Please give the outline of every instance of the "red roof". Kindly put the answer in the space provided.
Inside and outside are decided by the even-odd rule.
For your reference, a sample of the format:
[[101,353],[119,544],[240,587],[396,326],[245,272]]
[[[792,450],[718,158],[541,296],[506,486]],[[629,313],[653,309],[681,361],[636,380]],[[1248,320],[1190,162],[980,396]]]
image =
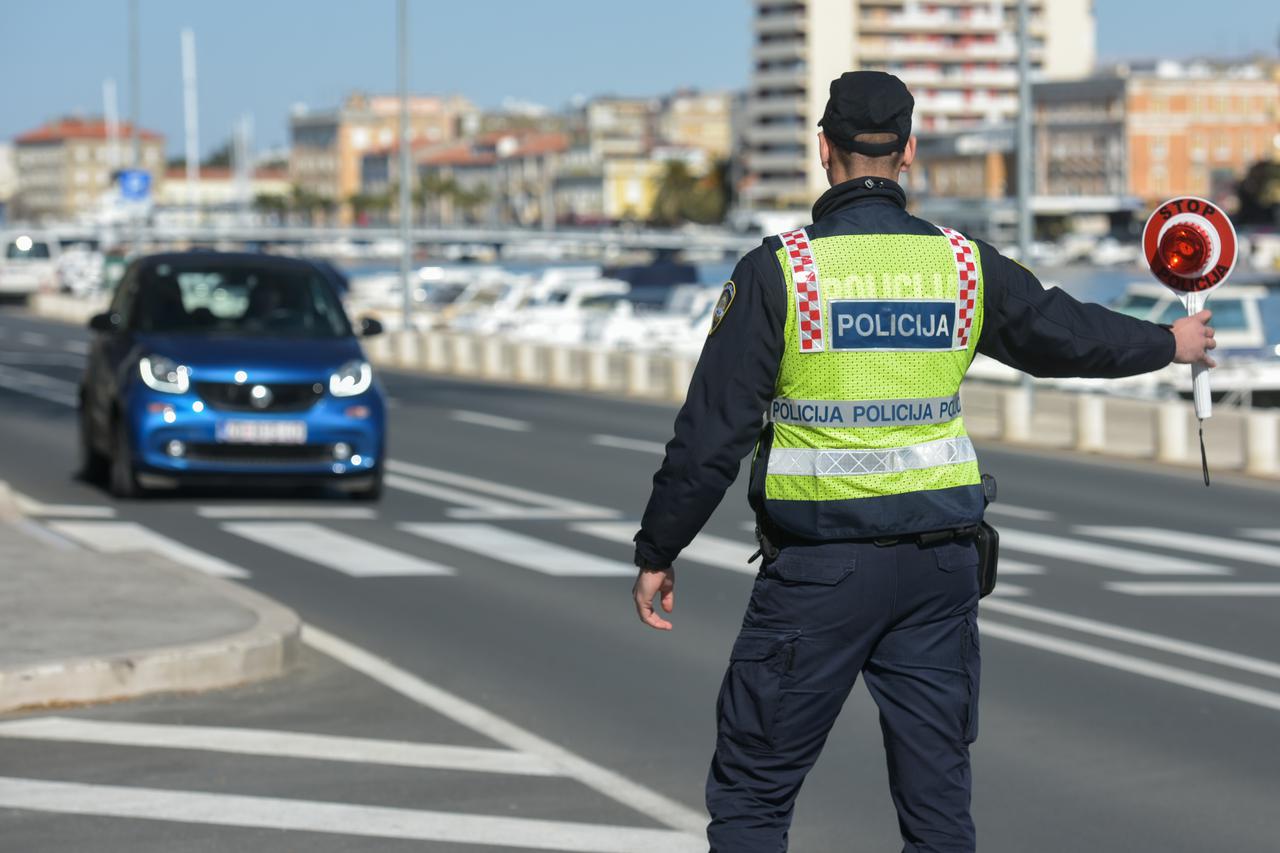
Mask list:
[[497,158],[494,153],[479,153],[474,151],[469,144],[463,143],[440,148],[422,155],[417,161],[421,164],[431,166],[469,166],[490,165],[496,162]]
[[[74,139],[104,140],[108,138],[108,129],[105,120],[98,118],[85,119],[72,117],[67,117],[48,122],[40,127],[17,136],[14,141],[19,144],[58,142]],[[119,122],[118,127],[118,137],[123,140],[131,138],[132,125],[128,122]],[[164,136],[149,130],[141,129],[140,134],[144,140],[162,140]]]

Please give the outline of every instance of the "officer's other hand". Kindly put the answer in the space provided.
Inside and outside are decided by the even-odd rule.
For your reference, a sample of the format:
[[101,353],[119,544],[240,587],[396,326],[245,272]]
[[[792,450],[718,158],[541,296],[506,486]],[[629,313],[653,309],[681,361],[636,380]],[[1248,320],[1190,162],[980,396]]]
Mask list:
[[1215,367],[1216,363],[1208,354],[1208,350],[1215,349],[1214,330],[1208,323],[1213,313],[1207,310],[1203,310],[1194,315],[1179,319],[1172,324],[1172,329],[1176,342],[1175,362],[1183,364],[1201,363],[1208,367]]
[[674,568],[669,567],[661,570],[644,569],[640,571],[633,589],[633,595],[637,612],[642,622],[652,628],[659,630],[672,630],[673,624],[662,618],[655,610],[653,602],[655,597],[660,595],[661,609],[667,613],[672,613],[674,605]]

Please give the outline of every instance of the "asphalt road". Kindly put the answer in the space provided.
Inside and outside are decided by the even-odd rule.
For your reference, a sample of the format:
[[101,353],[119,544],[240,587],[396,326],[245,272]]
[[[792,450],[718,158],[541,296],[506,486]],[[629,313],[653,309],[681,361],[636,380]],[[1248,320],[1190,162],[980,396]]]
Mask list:
[[[74,478],[73,394],[87,333],[9,312],[0,316],[0,473],[54,532],[103,549],[123,539],[172,553],[207,570],[245,574],[241,581],[297,610],[307,623],[351,645],[337,659],[313,650],[296,673],[272,684],[214,695],[166,698],[67,712],[38,732],[0,728],[0,835],[26,851],[191,849],[441,850],[594,849],[590,827],[605,824],[615,849],[698,849],[675,834],[696,823],[712,743],[714,698],[751,583],[749,517],[740,481],[679,569],[674,633],[644,630],[630,607],[630,540],[673,416],[671,407],[383,372],[392,407],[392,470],[387,497],[374,509],[329,496],[219,492],[120,503]],[[1276,651],[1280,591],[1280,487],[1222,477],[1206,492],[1196,471],[982,446],[983,467],[1000,478],[1001,500],[991,517],[1003,531],[1003,589],[984,602],[981,730],[974,755],[980,850],[992,852],[1275,850],[1280,832],[1280,654]],[[899,850],[874,707],[857,688],[799,800],[792,851]],[[414,769],[386,764],[368,740],[516,750],[487,770],[458,770],[431,750]],[[230,736],[190,726],[312,733],[318,742],[251,756]],[[352,760],[334,762],[327,737],[360,739]],[[177,748],[187,735],[208,737],[205,749]],[[530,773],[525,761],[550,761],[554,772]],[[370,668],[366,652],[395,666]]]

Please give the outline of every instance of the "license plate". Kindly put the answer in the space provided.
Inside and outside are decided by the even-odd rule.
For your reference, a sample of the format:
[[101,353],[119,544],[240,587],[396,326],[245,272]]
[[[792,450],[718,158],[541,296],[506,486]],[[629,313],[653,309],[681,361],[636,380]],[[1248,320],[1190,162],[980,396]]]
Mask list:
[[219,442],[254,444],[304,444],[307,438],[307,424],[303,421],[284,421],[266,420],[260,421],[226,420],[218,423],[216,430],[216,437]]

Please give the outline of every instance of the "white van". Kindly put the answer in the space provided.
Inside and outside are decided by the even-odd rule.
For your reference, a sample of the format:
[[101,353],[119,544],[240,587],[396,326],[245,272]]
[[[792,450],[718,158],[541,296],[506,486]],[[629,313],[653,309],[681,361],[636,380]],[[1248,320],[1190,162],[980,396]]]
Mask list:
[[25,297],[42,289],[57,289],[57,265],[61,250],[56,239],[32,233],[10,234],[3,242],[3,251],[0,255],[0,297],[15,296]]

